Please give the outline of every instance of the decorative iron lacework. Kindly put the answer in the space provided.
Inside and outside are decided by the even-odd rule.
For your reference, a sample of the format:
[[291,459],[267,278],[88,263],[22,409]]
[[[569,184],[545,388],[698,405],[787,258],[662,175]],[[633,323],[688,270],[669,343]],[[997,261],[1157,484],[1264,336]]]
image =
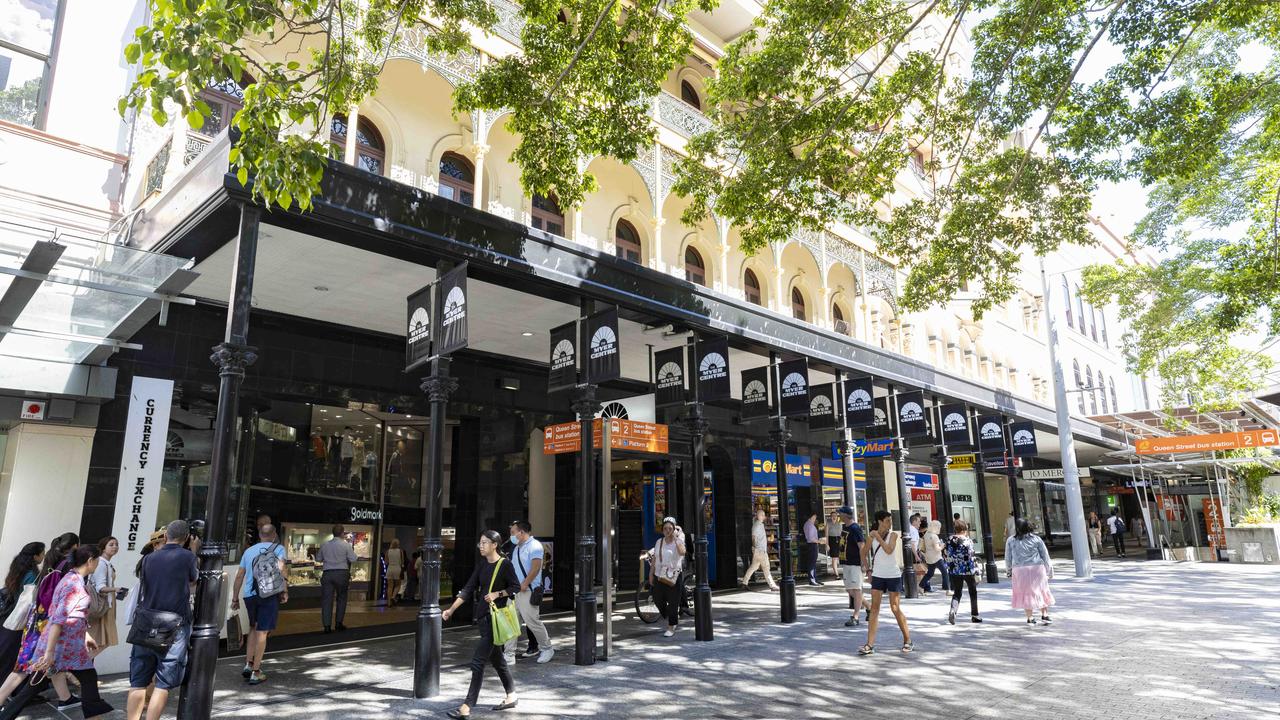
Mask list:
[[653,145],[643,145],[639,148],[636,158],[629,163],[641,176],[643,182],[650,195],[650,199],[656,206],[657,200],[657,191],[655,184],[656,167],[655,169],[656,153]]
[[525,20],[518,5],[510,0],[489,0],[490,5],[494,8],[498,16],[498,22],[494,29],[495,33],[518,47],[522,46],[522,32],[526,24]]
[[211,142],[211,138],[207,136],[192,132],[187,132],[185,138],[185,142],[183,162],[184,166],[188,165],[204,151],[208,147]]
[[473,111],[472,115],[473,123],[473,127],[478,128],[477,137],[484,138],[486,142],[493,127],[497,125],[500,120],[510,113],[509,109],[504,108],[496,111]]
[[172,140],[167,140],[160,148],[152,160],[147,166],[146,171],[143,196],[149,195],[162,189],[166,170],[167,168],[172,144]]
[[657,106],[658,118],[661,123],[685,138],[691,138],[712,128],[712,123],[703,113],[663,90],[657,98]]
[[868,288],[868,293],[882,297],[891,307],[895,314],[899,314],[897,276],[896,269],[879,257],[872,255],[868,256],[864,255]]
[[823,237],[828,264],[841,263],[852,271],[856,291],[860,293],[861,257],[858,248],[848,241],[830,232],[824,232]]
[[426,46],[428,37],[434,32],[430,27],[423,24],[416,24],[409,27],[402,27],[392,43],[387,55],[388,59],[397,58],[412,60],[437,71],[454,86],[473,79],[478,74],[481,63],[480,54],[474,49],[469,47],[453,55],[427,53]]
[[661,153],[661,165],[660,188],[658,204],[664,202],[676,181],[675,164],[675,153],[671,151],[665,151]]

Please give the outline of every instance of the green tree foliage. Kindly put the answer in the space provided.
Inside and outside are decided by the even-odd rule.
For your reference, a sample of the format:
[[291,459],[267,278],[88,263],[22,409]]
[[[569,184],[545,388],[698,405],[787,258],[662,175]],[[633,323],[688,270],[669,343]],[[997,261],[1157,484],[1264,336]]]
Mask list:
[[22,84],[0,91],[0,119],[6,120],[24,125],[31,125],[35,123],[38,106],[40,79],[32,79]]

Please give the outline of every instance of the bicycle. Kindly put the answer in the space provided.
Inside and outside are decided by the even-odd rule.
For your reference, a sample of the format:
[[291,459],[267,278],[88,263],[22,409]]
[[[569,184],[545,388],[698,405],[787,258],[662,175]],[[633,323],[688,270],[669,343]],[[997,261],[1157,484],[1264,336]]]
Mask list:
[[[653,551],[649,550],[640,556],[640,575],[634,600],[637,616],[643,622],[649,624],[655,622],[662,617],[653,598],[651,586],[648,581],[648,567],[652,560]],[[693,572],[689,571],[682,575],[683,582],[680,603],[680,612],[687,617],[693,617],[694,613],[693,602],[694,589],[696,585],[696,579]]]

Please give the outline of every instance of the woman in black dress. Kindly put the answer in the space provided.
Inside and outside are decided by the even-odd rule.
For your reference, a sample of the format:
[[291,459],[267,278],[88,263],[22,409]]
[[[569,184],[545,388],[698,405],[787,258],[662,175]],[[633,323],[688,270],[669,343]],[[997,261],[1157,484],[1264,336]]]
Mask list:
[[501,608],[518,593],[520,585],[512,565],[498,551],[503,539],[496,531],[486,530],[481,536],[477,545],[482,559],[450,607],[443,611],[442,619],[448,621],[455,610],[468,600],[473,600],[473,623],[477,626],[479,638],[470,665],[472,675],[466,699],[460,707],[447,713],[450,718],[467,718],[477,701],[487,662],[492,664],[502,683],[506,694],[503,702],[492,709],[503,710],[516,707],[517,701],[513,678],[506,662],[502,645],[494,644],[490,614],[490,602]]

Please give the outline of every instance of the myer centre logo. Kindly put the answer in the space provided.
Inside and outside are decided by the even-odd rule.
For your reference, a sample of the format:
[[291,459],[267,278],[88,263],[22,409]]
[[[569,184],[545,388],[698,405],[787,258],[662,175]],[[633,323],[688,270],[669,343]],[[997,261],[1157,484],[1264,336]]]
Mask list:
[[982,439],[991,440],[1000,438],[1003,435],[999,423],[989,422],[981,426],[980,432]]
[[449,292],[446,298],[442,320],[441,322],[443,327],[447,327],[466,317],[465,307],[466,301],[464,293],[461,288],[455,286]]
[[563,339],[558,342],[553,351],[552,356],[552,370],[561,370],[573,366],[575,362],[575,351],[573,343],[569,340]]
[[422,307],[417,307],[414,310],[409,321],[408,332],[408,340],[410,344],[415,344],[428,339],[430,330],[430,320],[428,311]]
[[789,398],[807,394],[807,386],[806,379],[799,373],[791,373],[783,379],[782,390],[782,397]]
[[683,377],[682,370],[679,364],[675,362],[667,362],[659,369],[658,376],[658,387],[662,389],[679,388],[683,386]]
[[965,417],[959,413],[950,413],[945,417],[943,422],[945,430],[949,432],[957,432],[964,431],[966,427]]
[[706,381],[723,378],[727,377],[727,364],[725,359],[720,353],[712,352],[706,355],[702,360],[699,369],[699,376],[701,381]]
[[900,418],[902,422],[918,422],[923,420],[923,408],[917,402],[909,402],[900,407]]
[[822,395],[816,395],[811,399],[810,406],[810,414],[819,416],[832,414],[832,403],[829,397]]
[[767,397],[767,390],[765,384],[757,380],[752,380],[746,386],[743,391],[743,403],[761,403],[766,401]]
[[1030,431],[1023,429],[1015,433],[1013,437],[1014,446],[1023,446],[1035,443],[1034,434]]
[[871,408],[872,404],[872,397],[865,389],[857,388],[850,393],[847,400],[847,407],[850,412],[865,412]]
[[887,418],[887,414],[885,410],[877,406],[874,411],[874,424],[877,426],[887,426],[888,423]]
[[608,326],[602,326],[596,331],[591,340],[591,359],[598,359],[616,353],[617,349],[617,338],[612,328]]

